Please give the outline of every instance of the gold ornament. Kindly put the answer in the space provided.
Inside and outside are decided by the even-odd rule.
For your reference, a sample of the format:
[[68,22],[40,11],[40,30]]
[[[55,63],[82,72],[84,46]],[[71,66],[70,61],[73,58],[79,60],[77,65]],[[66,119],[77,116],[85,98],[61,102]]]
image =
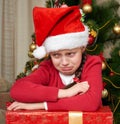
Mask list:
[[108,92],[107,89],[104,89],[102,92],[102,98],[106,98],[108,96]]
[[106,69],[106,65],[105,62],[102,62],[102,70],[105,70]]
[[36,45],[34,41],[30,44],[29,49],[32,53],[36,48]]
[[95,30],[91,29],[90,34],[94,37],[98,36],[97,35],[97,32]]
[[32,55],[32,51],[30,51],[29,50],[28,55],[30,58],[34,58],[33,53]]
[[44,58],[48,58],[49,56],[49,54],[46,54]]
[[90,4],[86,4],[82,6],[84,7],[82,9],[84,13],[88,13],[92,12],[92,6]]
[[113,28],[113,32],[116,34],[120,34],[120,25],[116,24],[115,25]]
[[120,49],[118,54],[119,54],[120,57]]

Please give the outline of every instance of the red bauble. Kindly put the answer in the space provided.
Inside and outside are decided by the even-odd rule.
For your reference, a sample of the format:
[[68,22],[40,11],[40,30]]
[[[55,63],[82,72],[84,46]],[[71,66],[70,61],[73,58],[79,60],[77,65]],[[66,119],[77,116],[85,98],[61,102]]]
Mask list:
[[94,43],[95,39],[91,34],[90,36],[89,34],[88,45],[92,45]]
[[110,74],[110,76],[114,76],[114,72],[111,71]]
[[82,1],[84,6],[84,4],[90,4],[91,5],[92,4],[92,0],[84,0]]

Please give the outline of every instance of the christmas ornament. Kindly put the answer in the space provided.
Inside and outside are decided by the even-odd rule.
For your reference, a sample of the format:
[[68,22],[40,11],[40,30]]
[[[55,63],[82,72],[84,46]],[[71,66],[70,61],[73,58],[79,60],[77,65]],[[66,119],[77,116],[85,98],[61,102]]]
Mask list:
[[36,48],[36,45],[34,41],[30,44],[29,49],[32,53]]
[[120,57],[120,49],[118,54],[119,54]]
[[29,50],[28,55],[30,58],[34,58],[33,54],[32,54],[35,49],[36,49],[36,45],[34,41],[32,41],[32,42],[29,46]]
[[110,74],[110,76],[114,76],[114,72],[111,71]]
[[91,13],[92,11],[92,6],[89,4],[85,4],[85,6],[84,4],[82,8],[83,12],[87,14],[87,13]]
[[82,4],[84,5],[85,4],[90,4],[91,5],[92,4],[92,0],[82,0]]
[[94,30],[92,28],[90,32],[91,36],[96,37],[97,36],[97,32]]
[[102,98],[106,98],[108,96],[108,92],[107,89],[104,89],[102,92]]
[[105,70],[106,69],[106,65],[104,61],[102,63],[102,70]]
[[88,45],[92,45],[94,43],[95,39],[90,33],[88,40]]
[[32,51],[30,51],[29,50],[28,55],[30,58],[34,58],[33,53],[32,55]]
[[119,34],[120,36],[120,25],[116,24],[115,25],[113,28],[113,32],[116,34]]

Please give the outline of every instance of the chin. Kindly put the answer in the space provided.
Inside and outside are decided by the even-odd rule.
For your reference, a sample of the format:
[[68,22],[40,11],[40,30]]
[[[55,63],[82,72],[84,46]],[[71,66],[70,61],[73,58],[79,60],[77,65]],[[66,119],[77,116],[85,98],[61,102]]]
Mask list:
[[61,72],[62,74],[67,75],[73,75],[75,73],[71,72]]

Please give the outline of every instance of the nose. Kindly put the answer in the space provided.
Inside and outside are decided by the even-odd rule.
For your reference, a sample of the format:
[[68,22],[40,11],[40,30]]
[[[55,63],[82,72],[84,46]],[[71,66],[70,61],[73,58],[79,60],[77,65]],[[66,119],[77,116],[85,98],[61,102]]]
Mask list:
[[69,61],[67,57],[62,57],[61,59],[61,63],[64,67],[65,66],[69,64]]

